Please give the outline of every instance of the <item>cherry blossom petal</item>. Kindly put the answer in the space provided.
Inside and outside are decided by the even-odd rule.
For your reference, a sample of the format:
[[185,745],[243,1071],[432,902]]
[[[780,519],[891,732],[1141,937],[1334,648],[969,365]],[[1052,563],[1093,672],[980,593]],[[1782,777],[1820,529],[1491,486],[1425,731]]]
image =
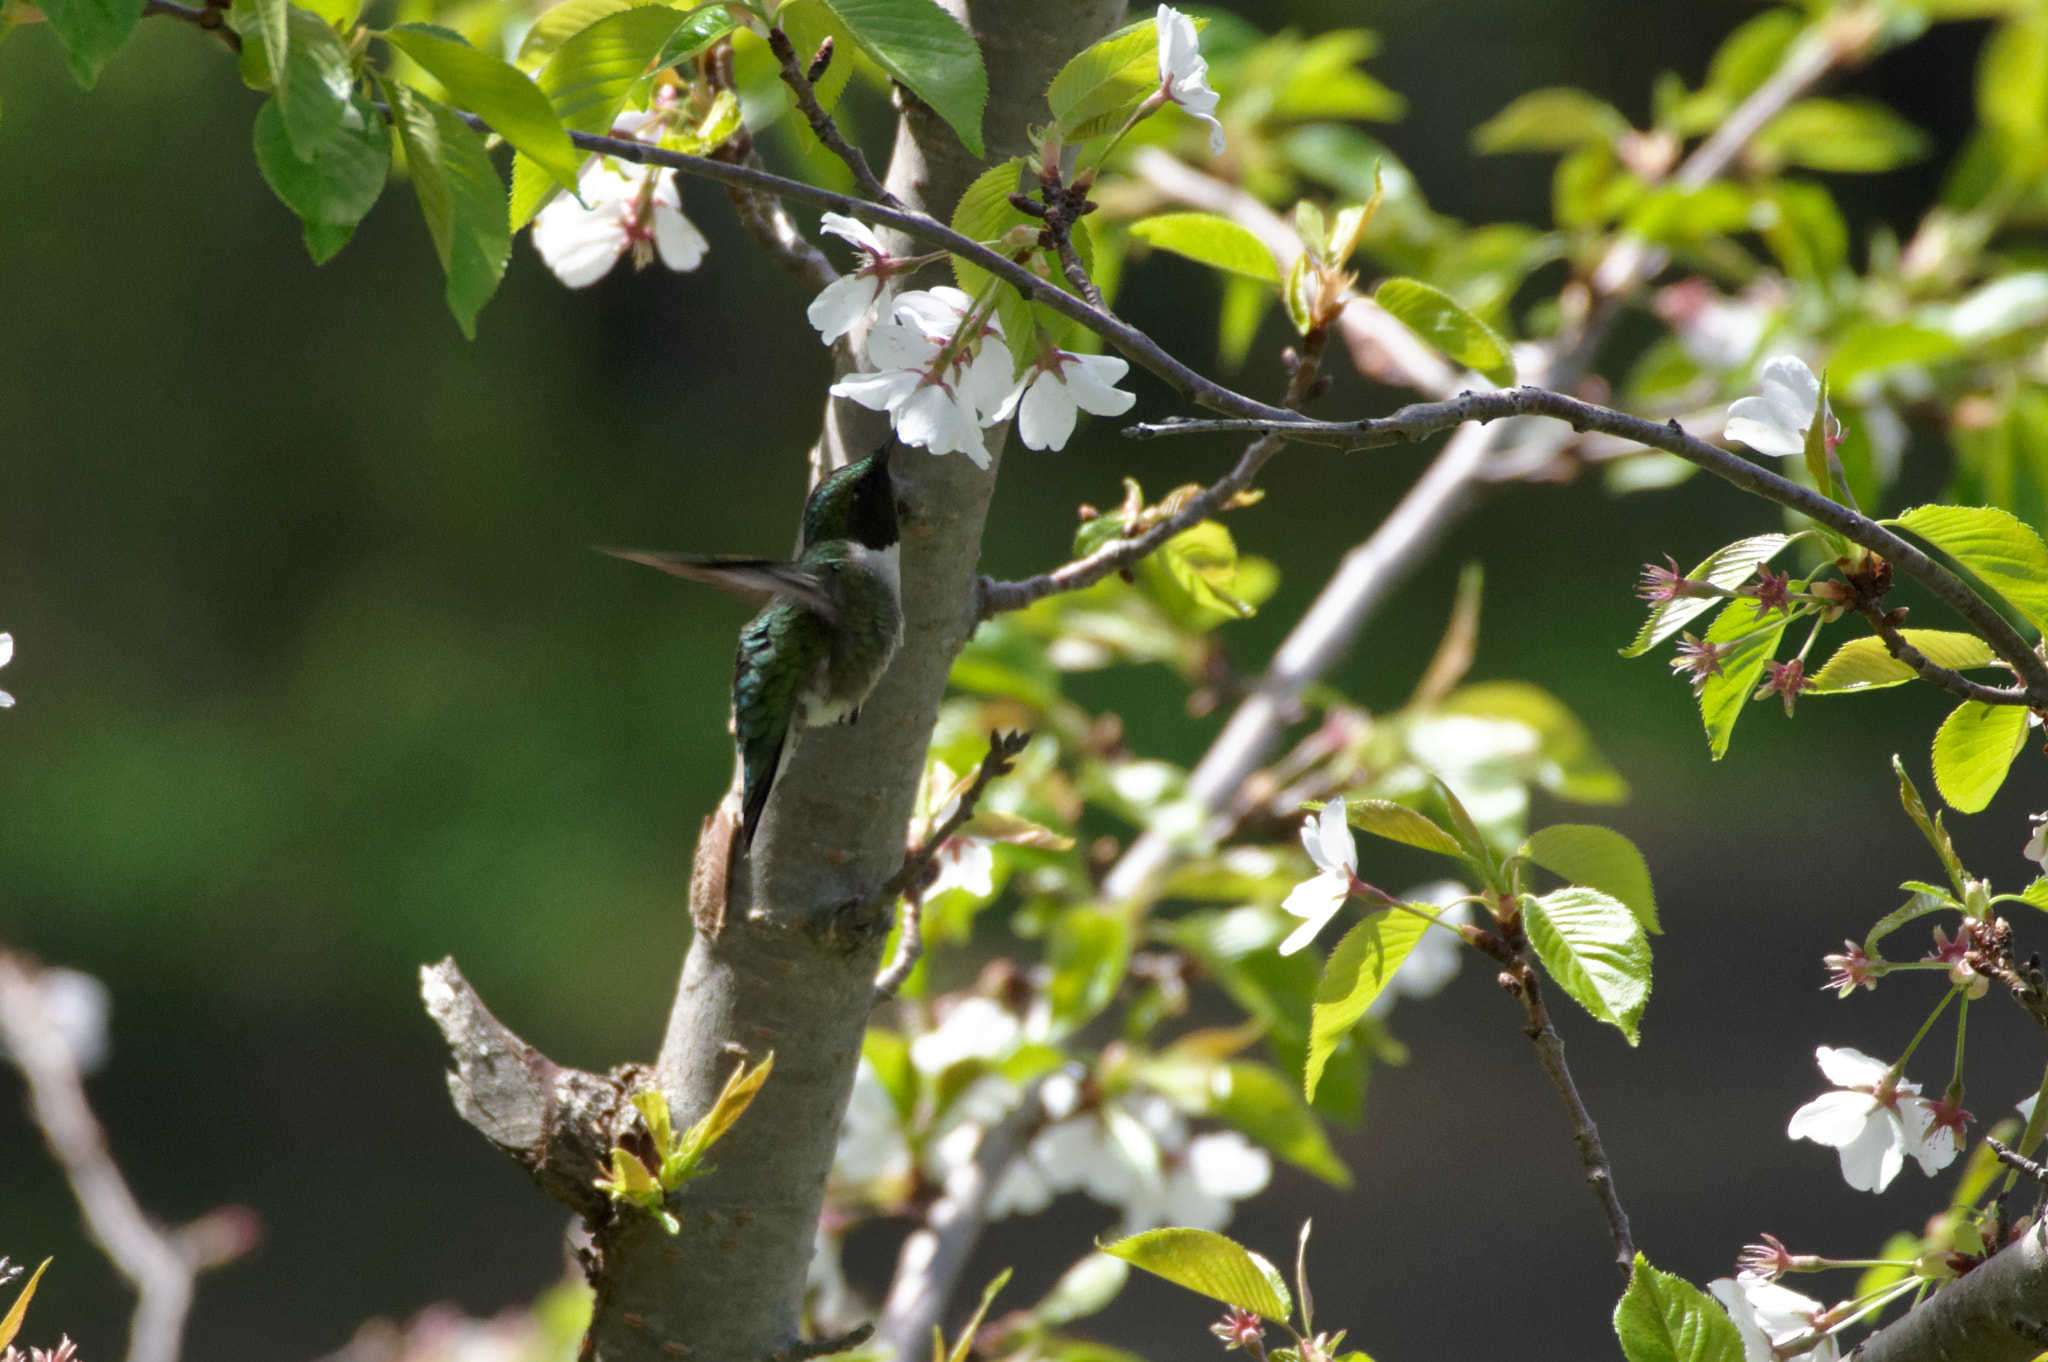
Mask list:
[[1882,1192],[1903,1168],[1905,1133],[1896,1115],[1888,1109],[1881,1109],[1865,1126],[1855,1139],[1839,1147],[1838,1152],[1842,1174],[1848,1185],[1857,1190]]
[[1062,380],[1074,403],[1082,410],[1098,416],[1117,416],[1129,411],[1135,403],[1135,395],[1112,386],[1128,373],[1129,363],[1118,356],[1061,353]]
[[875,276],[854,274],[841,277],[822,289],[807,307],[806,316],[811,325],[820,332],[822,343],[829,345],[848,333],[871,308],[879,296],[884,281]]
[[1212,155],[1221,155],[1225,145],[1223,129],[1214,115],[1219,96],[1207,84],[1207,62],[1200,56],[1198,35],[1192,20],[1169,6],[1161,5],[1157,12],[1159,70],[1161,85],[1167,96],[1193,116],[1210,124],[1210,148]]
[[821,231],[836,236],[873,256],[886,257],[888,253],[872,229],[858,220],[848,216],[832,212],[825,212],[820,219]]
[[1320,870],[1330,873],[1343,872],[1347,877],[1356,872],[1358,858],[1355,841],[1348,822],[1348,810],[1345,798],[1340,796],[1329,801],[1320,812],[1317,821],[1319,848],[1311,847],[1311,855]]
[[1819,401],[1819,382],[1804,362],[1793,356],[1777,356],[1766,362],[1762,372],[1760,396],[1742,398],[1731,404],[1724,434],[1743,443],[1760,453],[1782,457],[1803,454],[1807,429],[1812,423]]
[[1279,955],[1290,955],[1307,946],[1340,909],[1349,897],[1350,876],[1325,873],[1297,885],[1282,904],[1283,911],[1306,919],[1279,947]]
[[695,225],[676,207],[662,201],[658,193],[652,211],[654,237],[657,251],[664,265],[674,272],[689,272],[695,270],[709,250],[709,243]]
[[1077,425],[1077,409],[1066,386],[1056,380],[1050,372],[1042,369],[1033,372],[1022,390],[1022,398],[1017,407],[1019,437],[1027,447],[1038,450],[1059,450],[1064,448]]
[[1875,1098],[1866,1093],[1850,1091],[1835,1091],[1824,1094],[1801,1106],[1791,1117],[1787,1130],[1788,1138],[1807,1139],[1827,1146],[1841,1148],[1862,1137],[1881,1107]]
[[[1821,1046],[1816,1049],[1816,1059],[1823,1073],[1829,1081],[1842,1088],[1874,1088],[1887,1077],[1889,1066],[1853,1048]],[[1900,1091],[1917,1091],[1917,1086],[1900,1083]]]
[[913,391],[895,411],[897,435],[904,443],[927,448],[932,454],[963,453],[985,470],[989,465],[989,457],[982,443],[979,424],[972,410],[942,384],[926,384]]
[[1014,386],[1014,360],[1006,344],[997,335],[983,337],[978,351],[960,376],[958,388],[977,414],[980,424],[990,424],[981,417],[1002,407]]
[[911,396],[921,382],[921,376],[913,371],[894,369],[882,372],[850,374],[835,383],[829,390],[833,395],[847,398],[874,411],[895,411]]
[[587,287],[607,275],[629,244],[622,204],[612,199],[594,199],[590,209],[565,195],[557,197],[535,217],[531,240],[545,263],[563,284],[572,289]]

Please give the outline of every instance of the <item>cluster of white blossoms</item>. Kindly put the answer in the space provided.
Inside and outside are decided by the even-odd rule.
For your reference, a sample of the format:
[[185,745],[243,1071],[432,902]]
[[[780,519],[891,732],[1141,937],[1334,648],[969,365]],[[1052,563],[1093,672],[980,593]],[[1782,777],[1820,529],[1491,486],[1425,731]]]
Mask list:
[[1910,1155],[1930,1178],[1954,1160],[1962,1147],[1962,1126],[1968,1115],[1948,1102],[1934,1103],[1920,1095],[1919,1085],[1903,1081],[1889,1066],[1854,1049],[1820,1047],[1815,1054],[1823,1073],[1838,1088],[1798,1108],[1788,1124],[1787,1136],[1837,1148],[1844,1180],[1854,1189],[1881,1192],[1892,1182]]
[[[1040,1081],[1038,1095],[1046,1122],[997,1185],[988,1204],[991,1217],[1036,1213],[1062,1193],[1080,1191],[1121,1210],[1126,1234],[1166,1224],[1218,1230],[1228,1222],[1236,1202],[1261,1192],[1271,1179],[1271,1158],[1233,1130],[1197,1134],[1164,1095],[1138,1088],[1110,1096],[1092,1095],[1074,1074],[1059,1071]],[[842,1185],[885,1189],[917,1175],[947,1191],[971,1173],[984,1135],[1022,1102],[1026,1089],[990,1071],[974,1079],[941,1113],[920,1150],[914,1147],[895,1102],[870,1064],[862,1061],[835,1156],[834,1175]],[[1048,1022],[1042,1007],[1023,1019],[992,999],[972,995],[957,1002],[936,1027],[913,1040],[909,1050],[912,1067],[933,1080],[958,1064],[999,1065],[1028,1041],[1043,1042]]]
[[[709,249],[707,240],[682,211],[673,169],[645,166],[601,155],[590,158],[580,174],[576,196],[558,195],[535,217],[531,239],[548,267],[568,288],[584,288],[600,280],[629,249],[639,269],[658,257],[671,271],[695,271]],[[613,137],[655,142],[673,107],[673,98],[660,98],[652,110],[625,112],[613,123]]]

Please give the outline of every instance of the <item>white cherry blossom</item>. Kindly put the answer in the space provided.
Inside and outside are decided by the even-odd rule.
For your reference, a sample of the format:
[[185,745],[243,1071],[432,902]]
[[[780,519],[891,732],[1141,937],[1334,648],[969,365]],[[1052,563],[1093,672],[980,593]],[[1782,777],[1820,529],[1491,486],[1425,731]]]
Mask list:
[[1214,114],[1219,96],[1207,84],[1208,63],[1199,53],[1198,33],[1191,18],[1168,6],[1162,4],[1157,11],[1158,54],[1161,94],[1210,126],[1209,146],[1212,155],[1221,155],[1225,147],[1225,133]]
[[[2044,873],[2048,873],[2048,812],[2030,816],[2034,826],[2031,834],[2023,849],[2023,855],[2041,864]],[[0,658],[0,665],[4,665],[4,658]]]
[[890,277],[891,257],[875,233],[865,224],[841,214],[826,212],[821,217],[821,229],[854,245],[865,258],[857,270],[834,281],[819,292],[807,309],[807,319],[820,332],[823,343],[831,345],[848,332],[878,302]]
[[934,454],[963,453],[984,469],[990,464],[981,433],[984,415],[997,409],[1010,392],[1013,361],[994,321],[985,322],[985,333],[940,361],[974,303],[959,289],[942,287],[903,294],[895,302],[890,320],[873,327],[868,338],[867,357],[874,371],[852,374],[833,385],[830,392],[889,415],[900,441],[925,448]]
[[1157,1183],[1140,1186],[1127,1202],[1121,1233],[1132,1234],[1165,1225],[1218,1231],[1229,1222],[1236,1202],[1259,1194],[1271,1180],[1271,1157],[1233,1130],[1198,1135],[1176,1154],[1169,1155]]
[[1800,1107],[1791,1117],[1787,1133],[1791,1139],[1808,1139],[1837,1149],[1844,1181],[1857,1190],[1882,1192],[1901,1169],[1910,1154],[1930,1177],[1954,1159],[1959,1145],[1946,1127],[1929,1138],[1935,1112],[1916,1084],[1903,1081],[1889,1082],[1889,1066],[1854,1049],[1822,1047],[1815,1054],[1824,1075],[1839,1088]]
[[1821,1303],[1763,1278],[1745,1273],[1735,1279],[1721,1278],[1709,1283],[1709,1290],[1724,1307],[1743,1339],[1745,1362],[1837,1362],[1840,1352],[1833,1335],[1822,1339],[1806,1351],[1781,1358],[1776,1349],[1799,1338],[1813,1334],[1826,1310]]
[[1282,904],[1283,910],[1305,919],[1279,947],[1280,955],[1292,954],[1310,943],[1347,900],[1357,868],[1356,844],[1347,821],[1346,800],[1341,796],[1330,801],[1319,814],[1306,819],[1301,833],[1304,844],[1319,873],[1296,887]]
[[584,288],[604,277],[630,248],[637,267],[643,267],[657,255],[671,271],[694,271],[708,250],[708,241],[682,212],[673,169],[644,167],[602,156],[591,159],[578,181],[578,199],[560,194],[536,216],[532,229],[533,243],[550,270],[569,288]]
[[991,425],[1016,415],[1018,435],[1027,447],[1040,450],[1062,450],[1075,429],[1078,410],[1101,416],[1121,416],[1135,404],[1135,396],[1114,386],[1129,370],[1128,362],[1116,356],[1077,354],[1058,349],[1048,350],[1029,374],[987,419]]
[[1730,439],[1741,441],[1759,453],[1783,457],[1803,454],[1806,433],[1812,423],[1820,400],[1820,383],[1808,366],[1795,356],[1785,355],[1768,359],[1761,372],[1761,395],[1742,398],[1731,404],[1724,434]]
[[[0,633],[0,668],[11,662],[14,652],[14,642],[11,633]],[[15,703],[14,697],[9,693],[0,690],[0,708],[12,707]]]

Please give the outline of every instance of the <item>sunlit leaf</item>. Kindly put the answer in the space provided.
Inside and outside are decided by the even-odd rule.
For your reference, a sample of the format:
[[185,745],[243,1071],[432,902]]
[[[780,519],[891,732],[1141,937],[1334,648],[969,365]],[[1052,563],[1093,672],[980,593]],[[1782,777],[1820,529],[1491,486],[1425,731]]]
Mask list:
[[1697,698],[1712,757],[1718,761],[1728,750],[1734,726],[1756,690],[1767,663],[1773,659],[1790,618],[1782,612],[1763,609],[1755,599],[1744,597],[1729,601],[1705,635],[1705,643],[1733,645],[1719,660],[1719,670],[1707,676]]
[[1450,296],[1431,286],[1413,278],[1394,278],[1383,283],[1373,296],[1378,304],[1455,361],[1477,371],[1498,385],[1507,386],[1515,381],[1514,363],[1506,342],[1493,329],[1463,309]]
[[1304,1094],[1313,1099],[1325,1066],[1336,1045],[1365,1014],[1431,924],[1426,918],[1409,911],[1390,909],[1372,914],[1349,930],[1332,952],[1315,995],[1304,1078]]
[[42,1276],[53,1259],[45,1258],[23,1287],[5,1316],[0,1318],[0,1349],[12,1344],[19,1331]]
[[1551,87],[1522,94],[1491,118],[1473,130],[1470,141],[1474,150],[1483,154],[1523,151],[1567,151],[1588,143],[1611,144],[1631,130],[1627,120],[1613,106],[1578,88]]
[[1099,1246],[1103,1251],[1197,1293],[1277,1323],[1286,1321],[1292,1312],[1291,1296],[1278,1269],[1269,1261],[1220,1234],[1193,1228],[1162,1228]]
[[386,32],[385,39],[435,77],[456,103],[484,119],[496,133],[543,167],[563,186],[575,189],[582,155],[573,147],[547,96],[524,74],[492,54],[478,50],[426,25],[401,25]]
[[1918,789],[1905,770],[1902,760],[1895,753],[1892,762],[1898,782],[1901,804],[1911,819],[1922,832],[1941,860],[1958,892],[1962,890],[1965,881],[1964,870],[1938,812],[1931,813]]
[[1961,813],[1981,812],[2000,788],[2014,759],[2026,743],[2027,709],[2019,705],[1991,705],[1976,701],[1964,701],[1942,722],[1933,743],[1933,766],[1936,784],[1944,800]]
[[[1870,634],[1846,641],[1812,677],[1804,694],[1846,693],[1898,685],[1916,678],[1917,674],[1909,665],[1891,656],[1882,639]],[[1902,629],[1899,634],[1928,660],[1951,671],[1995,665],[1998,659],[1988,644],[1974,634],[1938,630]]]
[[1157,215],[1132,222],[1129,235],[1157,247],[1218,269],[1278,285],[1281,276],[1275,258],[1255,234],[1231,220],[1207,213],[1189,212]]
[[1558,824],[1543,828],[1529,837],[1520,851],[1527,859],[1576,885],[1598,890],[1625,904],[1648,933],[1660,933],[1651,876],[1645,859],[1632,841],[1613,829],[1591,825]]
[[1156,19],[1146,19],[1116,32],[1081,52],[1066,64],[1048,87],[1047,100],[1061,139],[1072,142],[1113,131],[1159,86]]
[[1519,899],[1525,930],[1546,972],[1592,1016],[1619,1028],[1632,1046],[1638,1042],[1640,1021],[1651,987],[1651,951],[1641,924],[1624,903],[1596,890],[1572,887],[1539,897],[1525,894]]
[[1373,799],[1348,800],[1346,805],[1347,821],[1353,826],[1370,834],[1448,856],[1459,857],[1462,853],[1459,843],[1452,835],[1422,813],[1392,801]]
[[1627,1362],[1743,1362],[1745,1355],[1742,1338],[1731,1318],[1717,1301],[1681,1278],[1654,1269],[1639,1252],[1634,1260],[1627,1289],[1614,1311],[1613,1324]]
[[1906,528],[1951,556],[2017,608],[2037,630],[2048,629],[2048,549],[2037,532],[2007,511],[1992,507],[1925,505],[1907,511],[1895,520],[1884,522]]

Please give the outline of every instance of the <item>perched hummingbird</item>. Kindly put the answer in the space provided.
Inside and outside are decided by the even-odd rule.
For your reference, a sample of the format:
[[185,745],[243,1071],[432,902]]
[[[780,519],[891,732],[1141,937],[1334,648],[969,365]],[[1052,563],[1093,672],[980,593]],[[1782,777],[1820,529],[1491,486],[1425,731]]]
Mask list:
[[612,555],[720,588],[763,607],[740,633],[732,692],[736,745],[742,773],[742,842],[749,847],[773,785],[804,727],[856,721],[861,705],[893,656],[902,636],[898,520],[886,446],[880,453],[831,473],[812,491],[804,507],[799,555],[793,563],[755,558],[607,549]]

